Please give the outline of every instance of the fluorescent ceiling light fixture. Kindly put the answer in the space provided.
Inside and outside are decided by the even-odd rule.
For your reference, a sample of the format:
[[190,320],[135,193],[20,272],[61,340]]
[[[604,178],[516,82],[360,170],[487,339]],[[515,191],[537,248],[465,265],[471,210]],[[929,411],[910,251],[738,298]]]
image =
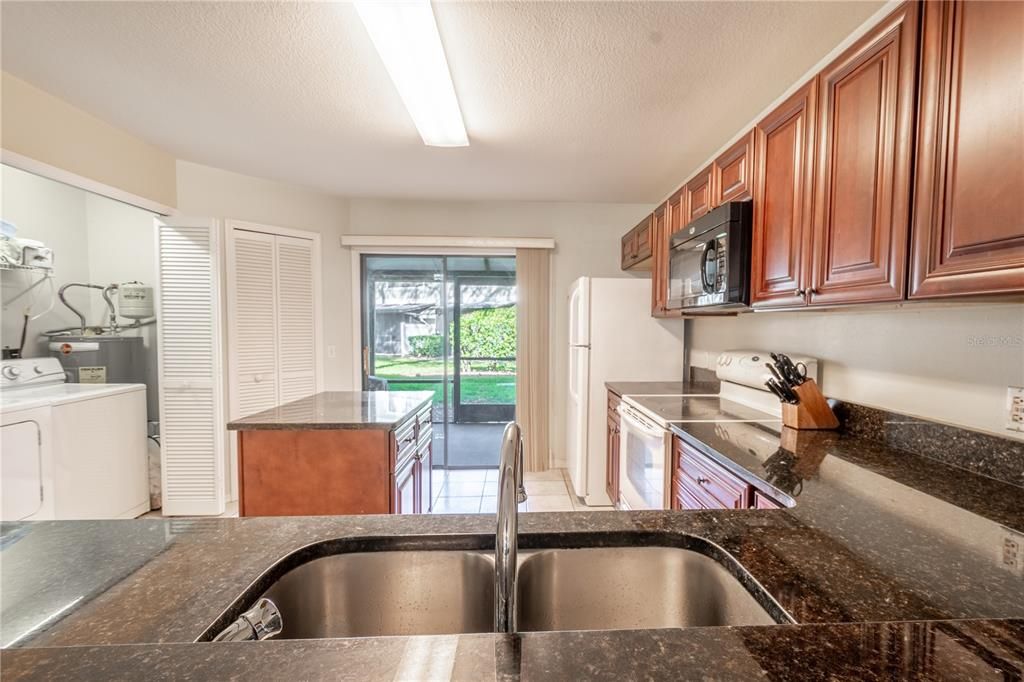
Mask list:
[[469,142],[441,41],[430,0],[358,0],[354,5],[402,100],[425,144],[431,146],[468,146]]

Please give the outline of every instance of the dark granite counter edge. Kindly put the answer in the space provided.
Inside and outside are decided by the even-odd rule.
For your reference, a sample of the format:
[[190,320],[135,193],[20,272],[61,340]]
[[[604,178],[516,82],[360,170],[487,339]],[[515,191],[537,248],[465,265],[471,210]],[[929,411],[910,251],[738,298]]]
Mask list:
[[513,634],[480,634],[304,640],[274,640],[230,644],[186,643],[22,649],[0,651],[5,680],[98,679],[300,679],[304,680],[487,679],[506,681],[533,679],[651,679],[712,678],[717,680],[782,679],[862,680],[868,682],[895,679],[1017,679],[1024,664],[1024,620],[1011,619],[774,626],[714,627],[675,629],[542,632]]

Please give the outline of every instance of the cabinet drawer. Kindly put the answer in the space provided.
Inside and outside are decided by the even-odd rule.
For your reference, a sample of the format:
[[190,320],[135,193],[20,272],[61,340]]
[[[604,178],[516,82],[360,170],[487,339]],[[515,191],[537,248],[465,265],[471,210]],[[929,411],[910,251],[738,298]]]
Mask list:
[[671,507],[675,510],[698,510],[711,508],[706,503],[699,498],[685,485],[683,477],[677,476],[673,487],[674,493]]
[[743,482],[704,455],[684,444],[681,440],[676,440],[678,474],[686,479],[683,483],[688,486],[697,486],[695,490],[716,501],[725,508],[745,508],[749,506],[751,487]]
[[417,423],[416,419],[410,419],[396,430],[393,435],[395,442],[394,446],[395,456],[394,465],[400,466],[406,458],[410,456],[416,449],[417,445]]
[[784,507],[772,499],[755,490],[753,493],[753,508],[758,509],[781,509]]

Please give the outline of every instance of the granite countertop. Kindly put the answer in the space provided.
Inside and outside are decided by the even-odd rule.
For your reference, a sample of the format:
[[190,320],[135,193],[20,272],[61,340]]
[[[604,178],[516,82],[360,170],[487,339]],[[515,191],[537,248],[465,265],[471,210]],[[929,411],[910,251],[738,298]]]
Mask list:
[[393,429],[414,415],[432,401],[434,394],[428,391],[331,391],[319,393],[232,421],[226,426],[230,430],[274,430]]
[[794,625],[663,630],[464,635],[213,644],[204,643],[287,570],[312,558],[341,552],[392,549],[493,549],[494,515],[157,519],[4,524],[0,533],[3,568],[0,590],[0,636],[5,679],[108,678],[144,671],[148,677],[222,678],[254,672],[299,678],[380,679],[427,676],[477,679],[644,677],[678,678],[681,670],[698,670],[717,678],[818,678],[889,679],[896,671],[913,677],[1019,675],[1024,668],[1024,572],[1003,563],[1004,540],[1024,542],[1022,488],[853,434],[793,432],[771,424],[688,424],[674,427],[683,439],[792,508],[756,510],[525,513],[520,516],[521,548],[657,545],[682,547],[705,553],[722,562],[780,622],[795,621]]
[[534,633],[268,641],[238,644],[168,644],[7,650],[1,653],[5,680],[68,679],[224,680],[228,679],[365,680],[610,680],[636,679],[793,680],[854,680],[869,682],[899,679],[944,680],[1019,679],[1024,665],[1024,620],[986,621],[906,622],[791,626]]

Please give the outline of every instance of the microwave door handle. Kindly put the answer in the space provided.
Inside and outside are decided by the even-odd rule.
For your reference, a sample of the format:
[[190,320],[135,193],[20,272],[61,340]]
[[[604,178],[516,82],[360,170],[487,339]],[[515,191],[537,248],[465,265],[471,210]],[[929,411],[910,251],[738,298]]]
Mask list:
[[707,280],[707,262],[711,253],[715,253],[717,259],[717,245],[715,239],[711,239],[706,244],[702,253],[699,271],[700,279],[703,291],[710,294],[714,292],[714,280],[709,284]]

